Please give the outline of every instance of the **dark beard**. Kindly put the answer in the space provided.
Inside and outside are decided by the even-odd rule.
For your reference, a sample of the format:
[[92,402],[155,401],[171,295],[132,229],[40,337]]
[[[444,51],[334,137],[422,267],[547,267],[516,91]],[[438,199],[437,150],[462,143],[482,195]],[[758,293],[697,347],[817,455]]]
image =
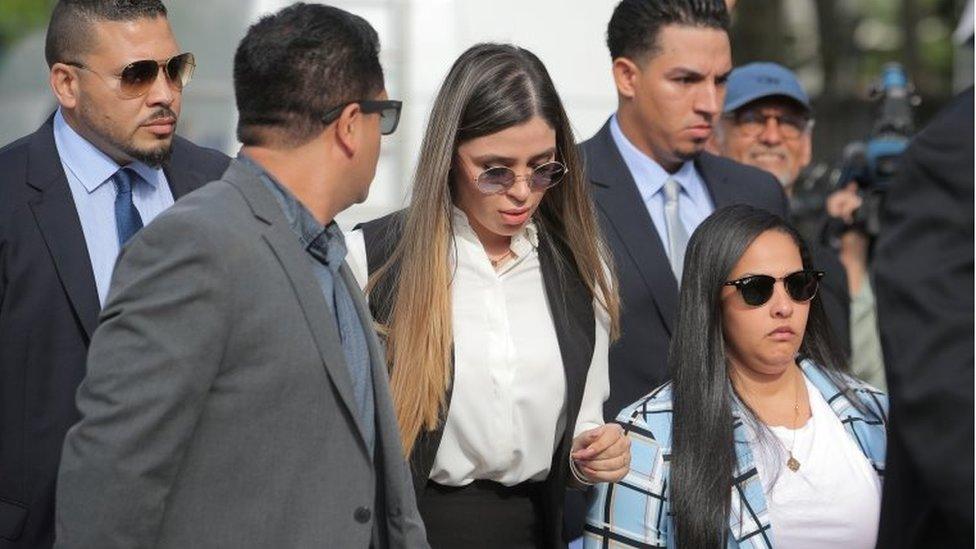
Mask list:
[[142,150],[129,147],[127,143],[122,147],[122,151],[132,158],[145,164],[153,168],[157,168],[170,159],[172,152],[172,141],[164,145],[152,150]]
[[[90,132],[95,134],[102,140],[134,160],[141,162],[153,168],[157,168],[170,159],[172,150],[172,138],[167,142],[161,143],[149,149],[137,149],[132,142],[123,140],[122,136],[116,135],[112,128],[102,126],[97,117],[91,111],[91,106],[83,105],[79,112],[80,117]],[[148,121],[169,116],[177,119],[176,113],[167,108],[163,107],[153,114]]]

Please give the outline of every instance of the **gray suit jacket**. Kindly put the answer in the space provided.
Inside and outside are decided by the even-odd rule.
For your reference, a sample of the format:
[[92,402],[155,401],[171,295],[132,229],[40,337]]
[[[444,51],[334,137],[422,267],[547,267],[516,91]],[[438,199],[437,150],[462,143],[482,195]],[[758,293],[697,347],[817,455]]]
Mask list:
[[[369,456],[359,419],[354,414],[352,386],[335,324],[303,251],[275,199],[252,172],[234,160],[222,178],[187,196],[132,238],[119,257],[105,309],[91,343],[87,375],[77,394],[82,420],[69,431],[64,447],[57,492],[57,547],[174,547],[293,548],[316,547],[428,547],[400,444],[381,347],[374,333],[367,329],[375,390],[377,433],[374,459]],[[360,295],[355,294],[359,315],[367,325],[371,318]],[[358,287],[346,265],[340,271],[350,288]]]

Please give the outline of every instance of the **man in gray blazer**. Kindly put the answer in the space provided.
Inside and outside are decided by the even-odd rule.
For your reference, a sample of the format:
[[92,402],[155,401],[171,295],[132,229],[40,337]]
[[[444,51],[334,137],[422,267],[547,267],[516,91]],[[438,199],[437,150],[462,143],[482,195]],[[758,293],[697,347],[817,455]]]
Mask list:
[[121,253],[105,308],[91,344],[87,375],[77,395],[82,420],[69,431],[64,448],[57,493],[57,545],[61,547],[257,547],[428,547],[402,452],[383,356],[362,297],[344,260],[345,246],[333,217],[341,210],[365,199],[377,164],[381,134],[393,133],[401,104],[386,99],[376,33],[365,20],[330,6],[295,4],[252,25],[235,54],[234,81],[239,112],[238,137],[245,146],[220,179],[191,194],[136,235]]

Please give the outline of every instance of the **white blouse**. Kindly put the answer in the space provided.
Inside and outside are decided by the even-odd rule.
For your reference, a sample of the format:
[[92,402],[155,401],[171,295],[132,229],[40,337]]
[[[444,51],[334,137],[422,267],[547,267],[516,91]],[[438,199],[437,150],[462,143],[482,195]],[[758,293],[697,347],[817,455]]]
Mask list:
[[[527,480],[544,480],[548,474],[554,452],[565,428],[566,380],[554,323],[545,292],[538,254],[538,234],[531,221],[509,244],[514,256],[496,272],[464,213],[455,207],[453,221],[456,246],[452,284],[452,315],[455,364],[452,395],[442,437],[429,479],[447,486],[463,486],[479,478],[511,486]],[[594,301],[595,325],[595,346],[573,435],[603,424],[602,406],[609,394],[608,368],[609,318],[604,308]],[[361,287],[365,287],[368,274],[364,239],[360,230],[347,233],[348,263]]]

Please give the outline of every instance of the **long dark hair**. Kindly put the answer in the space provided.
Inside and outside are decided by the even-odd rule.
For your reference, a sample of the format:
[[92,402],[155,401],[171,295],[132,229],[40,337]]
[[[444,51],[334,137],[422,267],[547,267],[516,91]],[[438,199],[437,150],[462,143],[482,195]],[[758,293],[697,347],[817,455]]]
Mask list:
[[421,148],[410,205],[404,218],[401,235],[389,260],[369,278],[368,292],[390,279],[396,289],[383,330],[387,339],[387,359],[392,370],[391,388],[405,452],[409,454],[420,432],[438,428],[450,383],[453,338],[450,295],[451,275],[449,264],[452,230],[452,171],[458,146],[469,140],[495,133],[541,116],[556,132],[557,156],[569,170],[561,183],[547,190],[534,216],[542,234],[562,244],[569,254],[562,263],[575,268],[586,287],[608,312],[613,335],[619,330],[619,299],[611,266],[612,256],[603,242],[571,126],[554,85],[541,61],[528,50],[506,44],[478,44],[465,51],[452,66],[435,100]]
[[[671,343],[669,360],[673,381],[673,429],[670,489],[677,541],[680,547],[691,548],[725,547],[728,533],[733,471],[736,463],[733,438],[733,403],[738,397],[730,381],[723,334],[721,296],[723,284],[750,244],[761,234],[770,230],[779,231],[791,237],[799,249],[804,269],[814,268],[809,251],[799,233],[781,217],[751,206],[736,205],[717,210],[696,229],[687,246],[675,334]],[[819,364],[833,382],[845,392],[855,406],[859,406],[840,372],[845,369],[845,358],[834,340],[818,293],[811,302],[805,334],[799,353]],[[743,404],[744,416],[760,432],[765,429],[752,410]]]

